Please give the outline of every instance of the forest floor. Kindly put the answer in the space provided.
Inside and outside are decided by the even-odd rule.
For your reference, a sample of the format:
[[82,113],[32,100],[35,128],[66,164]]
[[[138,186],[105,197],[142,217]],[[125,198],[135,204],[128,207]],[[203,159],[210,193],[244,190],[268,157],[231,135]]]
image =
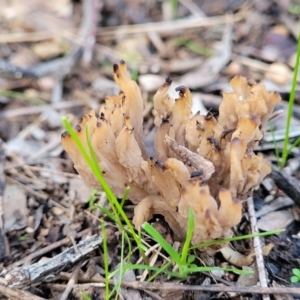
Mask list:
[[[277,108],[284,111],[267,129],[258,149],[273,166],[279,165],[284,142],[288,106],[296,58],[300,13],[300,4],[295,0],[237,1],[223,0],[208,1],[200,0],[139,1],[135,0],[93,0],[79,1],[63,0],[43,1],[35,0],[0,1],[0,227],[0,254],[1,264],[0,293],[4,299],[93,299],[105,299],[103,252],[98,244],[86,246],[93,255],[83,255],[75,262],[65,261],[51,269],[37,274],[37,280],[27,279],[18,285],[18,278],[10,279],[10,285],[5,285],[6,275],[18,267],[29,266],[44,258],[54,258],[62,252],[78,247],[79,242],[101,232],[100,226],[101,212],[90,210],[90,202],[105,203],[105,195],[100,192],[92,194],[74,169],[72,162],[61,146],[61,135],[64,130],[61,117],[66,116],[74,124],[78,123],[82,115],[92,109],[98,111],[106,95],[118,94],[119,90],[113,79],[113,65],[123,59],[140,87],[145,101],[144,118],[144,133],[146,137],[152,132],[154,125],[152,97],[167,77],[171,77],[175,87],[185,85],[192,91],[196,109],[212,111],[217,114],[223,91],[230,91],[229,81],[236,75],[246,76],[250,82],[260,82],[270,91],[278,91],[283,99]],[[158,282],[172,284],[155,290],[141,286],[137,289],[133,286],[120,289],[120,299],[294,299],[300,299],[300,292],[295,290],[293,296],[289,288],[298,286],[291,283],[292,269],[300,268],[300,149],[297,144],[290,152],[284,169],[276,171],[287,179],[283,186],[272,172],[253,193],[253,200],[258,229],[263,232],[285,228],[283,233],[259,239],[262,246],[270,246],[270,252],[260,258],[266,269],[265,280],[266,288],[258,273],[250,278],[226,272],[198,273],[180,281],[161,276]],[[120,233],[114,224],[105,219],[109,243],[108,251],[111,271],[120,263]],[[297,85],[289,138],[290,146],[300,137],[300,89]],[[242,221],[235,231],[237,235],[253,233],[246,208]],[[151,220],[170,242],[174,242],[167,225],[160,216]],[[232,243],[244,255],[254,253],[252,239]],[[214,258],[214,266],[230,266],[219,252]],[[186,288],[175,290],[178,282],[199,287],[198,291]],[[140,280],[141,272],[135,272],[126,282]],[[124,208],[132,217],[133,206],[130,202]],[[132,257],[133,264],[140,258],[137,250]],[[246,268],[257,271],[256,262]],[[286,294],[280,294],[280,287],[285,287]],[[209,292],[200,287],[212,287]]]

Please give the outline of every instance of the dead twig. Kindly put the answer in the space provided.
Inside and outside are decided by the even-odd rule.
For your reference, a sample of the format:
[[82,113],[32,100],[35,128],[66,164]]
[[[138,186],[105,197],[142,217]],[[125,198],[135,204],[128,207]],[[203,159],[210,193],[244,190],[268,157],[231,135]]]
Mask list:
[[[253,244],[256,256],[256,263],[258,270],[259,280],[262,288],[266,288],[268,287],[266,271],[265,272],[264,262],[260,240],[261,239],[257,236],[256,235],[253,239]],[[253,199],[252,197],[249,197],[247,202],[248,204],[248,212],[250,220],[252,234],[256,234],[259,232],[257,226],[257,221],[256,219],[254,206]],[[265,300],[270,300],[270,299],[269,295],[264,295],[263,298]]]
[[[251,287],[235,286],[226,286],[218,284],[214,285],[207,286],[197,285],[190,285],[174,283],[143,282],[137,281],[132,282],[126,281],[122,281],[120,286],[124,287],[142,290],[158,290],[162,291],[173,290],[195,291],[218,292],[229,292],[245,294],[285,294],[300,295],[300,288],[292,287],[265,287],[255,286]],[[93,276],[90,280],[89,286],[98,286],[105,283],[105,279],[98,276]],[[110,285],[115,285],[116,283],[111,279],[109,282]],[[75,286],[83,286],[87,284],[78,284]]]
[[7,286],[4,286],[0,285],[0,294],[1,294],[11,299],[13,299],[18,300],[16,299],[25,300],[45,300],[45,298],[42,298],[34,295],[28,292],[22,290],[16,289],[11,288]]
[[87,0],[83,2],[84,10],[83,20],[85,20],[81,23],[85,24],[85,41],[83,50],[82,59],[84,65],[88,65],[90,62],[92,58],[93,51],[96,40],[95,35],[96,37],[97,25],[99,21],[100,13],[99,13],[103,5],[102,1],[98,0]]
[[174,20],[170,21],[140,24],[123,26],[101,28],[101,31],[98,31],[98,35],[103,36],[111,36],[111,38],[115,38],[116,35],[127,34],[133,34],[153,32],[164,33],[175,33],[177,34],[188,29],[197,29],[200,27],[206,27],[224,24],[234,23],[239,21],[244,18],[244,12],[242,12],[232,15],[228,15],[215,17],[188,19]]
[[67,300],[69,295],[77,281],[78,274],[80,270],[81,264],[80,262],[76,267],[72,274],[71,278],[69,280],[66,288],[60,299],[61,300]]
[[0,112],[0,120],[12,118],[27,115],[38,114],[52,109],[59,110],[80,106],[84,106],[86,104],[83,102],[78,100],[74,100],[72,101],[62,101],[58,103],[54,103],[50,105],[44,105],[36,106],[24,107],[17,109],[7,110],[9,111]]
[[175,140],[171,138],[167,135],[165,135],[165,140],[171,150],[175,152],[178,156],[181,161],[187,165],[192,167],[195,171],[198,171],[202,173],[201,177],[203,181],[208,180],[215,171],[215,168],[212,162],[211,162],[198,154],[191,151],[183,146],[178,144]]

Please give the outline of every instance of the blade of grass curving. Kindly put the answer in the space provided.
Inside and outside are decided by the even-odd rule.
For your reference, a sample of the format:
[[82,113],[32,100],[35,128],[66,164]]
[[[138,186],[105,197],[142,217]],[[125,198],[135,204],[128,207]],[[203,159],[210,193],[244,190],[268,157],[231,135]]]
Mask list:
[[163,248],[178,265],[181,263],[179,254],[175,251],[175,250],[160,234],[156,229],[147,222],[145,222],[142,226],[145,231],[154,238],[156,242],[160,244]]
[[[160,267],[156,267],[147,265],[140,265],[142,264],[136,265],[130,264],[125,266],[126,269],[137,270],[144,270],[155,271],[159,271]],[[174,272],[166,270],[165,269],[164,274],[174,277],[181,278],[182,280],[182,277],[179,272]]]
[[195,224],[193,209],[189,208],[188,221],[187,233],[186,237],[181,254],[180,262],[183,266],[184,265],[187,263],[187,258],[191,242],[194,230]]
[[247,270],[242,270],[233,268],[229,268],[211,267],[195,267],[191,268],[188,268],[187,270],[187,274],[189,274],[199,272],[205,272],[221,270],[228,272],[233,272],[237,274],[244,275],[250,275],[254,273],[253,271]]
[[288,150],[288,151],[290,154],[294,147],[296,147],[300,142],[300,137],[298,137],[293,143]]
[[216,240],[199,244],[196,245],[191,247],[190,250],[192,250],[204,247],[208,247],[213,245],[222,244],[222,243],[235,241],[252,238],[257,236],[260,237],[276,234],[280,233],[285,231],[285,229],[278,229],[280,230],[275,230],[261,233],[245,235],[222,239],[223,240]]
[[273,123],[272,125],[269,121],[268,124],[268,125],[272,135],[272,137],[275,153],[276,158],[277,162],[277,166],[280,167],[280,159],[281,159],[280,157],[278,148],[276,138],[275,140],[274,128]]
[[80,294],[83,298],[85,300],[92,300],[92,298],[91,298],[83,292],[80,292]]
[[116,216],[118,225],[120,225],[122,229],[123,227],[121,221],[118,217],[117,211],[115,207],[115,203],[117,202],[117,199],[107,183],[106,182],[103,176],[98,163],[96,155],[92,147],[89,137],[88,127],[86,125],[85,127],[86,139],[87,143],[94,166],[97,171],[95,175],[97,176],[97,178],[106,194],[110,203],[112,209]]
[[[164,270],[164,274],[179,278],[184,279],[188,274],[200,272],[208,272],[217,270],[221,270],[229,272],[232,272],[243,275],[248,275],[253,274],[253,271],[234,269],[236,268],[230,268],[210,267],[197,267],[193,268],[187,268],[185,274],[180,274],[179,272],[175,272],[166,270]],[[143,270],[158,271],[160,268],[152,266],[144,265],[138,264],[140,265],[134,265],[130,264],[125,266],[126,269],[137,270]]]
[[97,204],[95,204],[94,207],[98,209],[104,214],[108,216],[113,222],[117,224],[117,222],[114,216],[110,211],[105,208],[100,206]]
[[[130,232],[135,239],[137,243],[138,247],[142,246],[128,218],[124,211],[120,205],[116,197],[105,180],[100,169],[95,152],[94,151],[91,144],[88,133],[88,128],[89,127],[85,126],[86,130],[86,136],[87,142],[94,164],[96,167],[98,175],[102,178],[103,184],[102,183],[100,182],[105,192],[107,188],[107,190],[111,193],[109,195],[107,194],[108,199],[110,203],[110,205],[114,213],[116,220],[116,222],[121,230],[124,230],[124,228],[120,218],[121,215],[127,225]],[[141,252],[143,255],[142,247],[140,247]],[[106,188],[104,189],[103,183],[104,184]],[[126,194],[126,188],[125,190],[124,194],[125,192]]]
[[295,66],[293,76],[292,85],[289,100],[287,117],[286,126],[285,136],[283,150],[282,154],[281,167],[282,169],[285,165],[289,154],[288,148],[289,140],[289,135],[291,122],[295,97],[297,81],[298,73],[299,69],[300,51],[300,30],[299,32],[297,49]]
[[81,153],[91,169],[93,173],[101,185],[108,198],[108,199],[112,199],[112,201],[115,205],[120,213],[139,248],[142,254],[143,254],[143,246],[134,231],[133,227],[130,222],[125,213],[118,202],[117,199],[108,185],[103,177],[98,164],[99,163],[95,164],[92,159],[88,154],[85,148],[78,137],[75,131],[65,116],[64,118],[63,116],[62,120],[65,127],[71,136]]

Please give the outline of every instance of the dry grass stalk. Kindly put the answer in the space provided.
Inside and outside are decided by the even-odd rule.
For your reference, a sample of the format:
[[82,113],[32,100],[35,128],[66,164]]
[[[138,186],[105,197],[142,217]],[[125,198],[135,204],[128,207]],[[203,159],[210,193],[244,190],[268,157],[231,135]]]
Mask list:
[[[138,228],[155,214],[163,215],[178,239],[183,240],[186,234],[189,207],[193,210],[195,217],[195,228],[192,243],[196,244],[209,240],[231,236],[231,228],[239,223],[242,215],[242,202],[271,170],[260,154],[256,155],[253,151],[262,137],[262,127],[272,115],[274,106],[281,100],[277,93],[268,93],[264,86],[257,84],[250,86],[244,77],[235,77],[231,82],[233,92],[224,93],[217,120],[211,112],[206,115],[197,114],[193,116],[191,112],[192,98],[190,91],[184,86],[178,87],[179,98],[174,100],[167,94],[171,83],[169,77],[154,96],[155,123],[158,128],[155,140],[156,159],[148,157],[143,141],[142,119],[143,101],[140,90],[135,82],[131,80],[126,68],[125,61],[114,66],[114,77],[122,92],[118,95],[106,98],[106,104],[101,107],[98,118],[93,110],[88,115],[84,115],[80,123],[75,127],[80,140],[87,147],[84,127],[88,126],[89,137],[104,177],[118,198],[122,197],[125,187],[130,186],[129,199],[136,204],[133,223]],[[99,184],[68,133],[63,133],[62,144],[72,159],[76,169],[90,188],[100,188]]]

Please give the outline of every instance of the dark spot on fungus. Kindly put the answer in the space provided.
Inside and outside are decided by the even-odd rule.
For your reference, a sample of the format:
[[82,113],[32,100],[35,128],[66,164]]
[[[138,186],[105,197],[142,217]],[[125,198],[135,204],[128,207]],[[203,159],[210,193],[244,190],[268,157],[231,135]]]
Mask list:
[[183,97],[186,91],[187,91],[187,87],[184,86],[180,86],[176,88],[175,91],[179,92],[180,97]]
[[118,69],[118,65],[116,64],[114,64],[113,67],[114,72],[116,72]]
[[171,77],[167,77],[165,81],[165,83],[168,83],[166,84],[170,85],[172,84],[172,80]]
[[213,145],[214,145],[215,150],[217,151],[221,151],[221,148],[218,141],[212,136],[211,137],[207,137],[207,141],[211,143]]
[[70,137],[70,136],[69,132],[66,131],[62,133],[61,136],[62,138],[69,137]]
[[220,138],[223,139],[225,139],[226,136],[234,131],[236,129],[228,129],[224,131],[223,131]]
[[199,171],[195,171],[191,173],[191,178],[199,177],[199,176],[203,175],[203,171],[201,170],[197,170]]
[[205,127],[198,121],[196,121],[196,127],[198,130],[205,131]]

